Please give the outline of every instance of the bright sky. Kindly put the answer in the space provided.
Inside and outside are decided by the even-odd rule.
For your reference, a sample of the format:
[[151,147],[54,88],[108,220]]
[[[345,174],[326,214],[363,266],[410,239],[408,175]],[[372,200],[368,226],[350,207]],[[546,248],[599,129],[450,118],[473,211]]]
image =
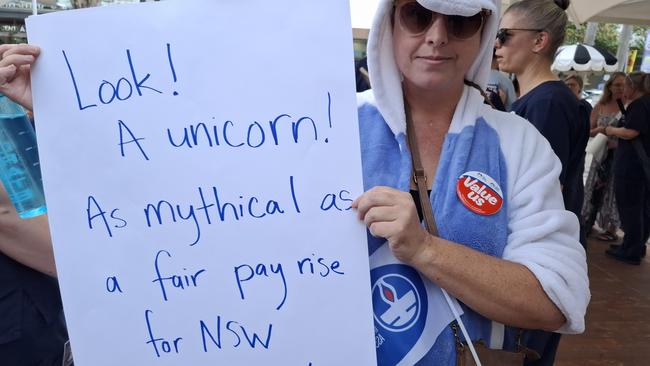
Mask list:
[[353,28],[362,28],[369,29],[372,22],[372,19],[378,4],[379,0],[350,0],[352,23]]

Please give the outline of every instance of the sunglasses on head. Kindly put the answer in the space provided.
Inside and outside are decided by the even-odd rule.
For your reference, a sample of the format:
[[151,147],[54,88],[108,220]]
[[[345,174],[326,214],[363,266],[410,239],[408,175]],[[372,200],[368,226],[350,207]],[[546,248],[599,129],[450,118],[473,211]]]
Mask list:
[[467,17],[456,15],[445,15],[433,12],[414,1],[404,3],[396,8],[398,15],[398,19],[402,28],[414,35],[419,35],[427,31],[438,16],[442,16],[446,18],[446,27],[449,34],[455,38],[460,39],[466,39],[470,38],[480,30],[491,11],[485,9],[475,15]]
[[496,35],[496,39],[500,42],[501,45],[504,45],[509,37],[513,34],[509,33],[512,31],[522,31],[537,32],[541,32],[545,30],[543,29],[538,29],[518,28],[503,28],[499,29]]

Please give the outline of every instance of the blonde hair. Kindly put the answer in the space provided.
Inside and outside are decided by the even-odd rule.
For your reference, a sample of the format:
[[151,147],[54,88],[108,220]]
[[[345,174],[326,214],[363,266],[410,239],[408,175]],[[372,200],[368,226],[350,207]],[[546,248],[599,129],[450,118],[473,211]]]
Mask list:
[[568,17],[565,11],[570,6],[570,0],[522,0],[522,1],[514,3],[506,10],[506,13],[516,12],[526,18],[529,23],[523,27],[534,29],[541,29],[545,31],[549,34],[550,40],[549,46],[544,55],[548,58],[552,60],[558,48],[563,44],[566,34],[566,29]]

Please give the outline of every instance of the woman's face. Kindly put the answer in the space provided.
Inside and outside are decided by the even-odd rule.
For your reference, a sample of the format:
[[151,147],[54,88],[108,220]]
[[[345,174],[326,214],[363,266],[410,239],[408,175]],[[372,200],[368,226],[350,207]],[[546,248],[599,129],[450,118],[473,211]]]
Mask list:
[[610,86],[609,89],[612,95],[612,100],[616,101],[617,99],[621,99],[624,97],[625,85],[625,77],[621,76],[617,76]]
[[496,51],[495,53],[500,70],[509,73],[520,74],[536,55],[533,51],[539,32],[525,29],[535,28],[525,22],[525,18],[516,12],[509,12],[504,15],[500,24],[500,29],[513,29],[506,31],[506,35],[505,42],[497,41],[495,45]]
[[432,22],[425,31],[420,34],[415,34],[400,22],[400,12],[405,11],[402,5],[412,5],[413,0],[399,0],[396,5],[393,30],[393,47],[396,62],[407,88],[412,88],[430,91],[446,91],[461,90],[465,76],[479,53],[482,26],[467,39],[459,39],[446,30],[448,21],[446,16],[434,13]]

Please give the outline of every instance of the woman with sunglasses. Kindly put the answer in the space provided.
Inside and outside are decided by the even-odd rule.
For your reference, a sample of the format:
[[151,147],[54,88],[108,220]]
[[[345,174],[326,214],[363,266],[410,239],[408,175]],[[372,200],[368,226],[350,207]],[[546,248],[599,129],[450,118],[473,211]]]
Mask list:
[[[373,304],[379,365],[456,365],[457,345],[466,339],[481,340],[493,348],[516,350],[516,331],[499,324],[505,324],[520,328],[539,328],[574,333],[584,330],[584,316],[589,297],[585,255],[577,240],[578,221],[563,209],[558,178],[560,164],[537,131],[517,116],[489,109],[477,87],[487,83],[501,0],[466,0],[462,2],[435,0],[381,0],[369,38],[368,61],[372,89],[359,95],[359,117],[365,193],[352,204],[368,227]],[[31,64],[38,50],[27,45],[7,51],[16,55],[0,59],[0,91],[29,106],[31,102],[27,69],[19,66]],[[431,204],[437,223],[437,236],[423,229],[416,201],[426,217]],[[418,169],[415,183],[411,157],[418,157],[423,169]],[[449,307],[441,287],[459,300]],[[419,182],[422,194],[416,193]]]
[[[562,166],[537,130],[515,115],[499,112],[486,105],[478,88],[487,85],[501,0],[475,0],[456,2],[437,0],[382,0],[369,35],[368,60],[372,89],[359,95],[359,112],[365,192],[353,204],[369,229],[369,247],[378,358],[381,365],[455,365],[456,344],[465,340],[463,325],[472,341],[483,340],[490,348],[515,350],[518,328],[545,329],[577,334],[584,329],[584,315],[589,296],[585,254],[578,241],[578,219],[563,208],[558,176]],[[449,312],[441,287],[458,299],[463,313],[458,322]],[[420,222],[431,204],[435,220],[425,219],[430,230],[425,230]]]
[[[569,5],[569,0],[525,0],[511,5],[506,11],[501,21],[501,27],[497,33],[496,52],[500,70],[515,74],[520,84],[520,98],[512,105],[512,111],[530,121],[545,137],[562,163],[562,171],[560,177],[566,209],[581,217],[584,195],[582,176],[584,168],[584,153],[589,135],[589,115],[585,108],[578,102],[569,88],[550,71],[555,53],[564,40],[568,18],[565,11]],[[581,241],[586,247],[586,239],[583,235]]]
[[[574,213],[576,218],[581,217],[584,195],[583,177],[585,149],[589,135],[589,114],[566,85],[551,72],[551,66],[555,53],[564,40],[566,31],[568,0],[524,0],[511,5],[505,12],[497,35],[496,52],[500,70],[515,74],[520,84],[520,98],[513,103],[512,111],[530,121],[547,140],[562,164],[560,180],[565,208]],[[541,352],[542,358],[537,365],[553,365],[561,334],[542,331],[526,332],[525,339],[526,345]],[[586,237],[581,229],[581,243],[586,247]]]
[[643,171],[650,168],[643,160],[647,160],[650,155],[650,75],[640,72],[636,72],[629,75],[625,80],[625,94],[630,102],[627,108],[623,127],[606,126],[604,130],[605,135],[619,138],[619,143],[614,160],[614,187],[622,228],[625,234],[622,244],[613,246],[606,252],[609,257],[625,263],[639,265],[642,257],[646,255],[646,242],[650,234],[650,183]]

